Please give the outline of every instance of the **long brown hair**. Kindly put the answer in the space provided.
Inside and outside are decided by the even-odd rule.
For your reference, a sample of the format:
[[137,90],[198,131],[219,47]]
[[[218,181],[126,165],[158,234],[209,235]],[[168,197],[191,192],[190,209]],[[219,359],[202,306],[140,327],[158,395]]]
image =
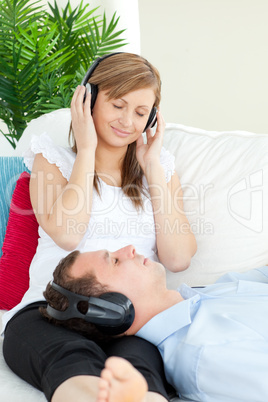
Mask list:
[[[155,101],[153,106],[158,107],[161,99],[161,82],[158,70],[144,58],[138,55],[130,53],[119,53],[103,59],[96,68],[89,80],[89,83],[94,84],[98,86],[98,91],[105,91],[109,99],[117,99],[132,91],[147,88],[151,88],[155,94]],[[147,194],[142,185],[143,172],[136,158],[136,142],[129,145],[123,161],[121,173],[121,186],[124,193],[130,198],[137,209],[143,206],[142,198],[142,194]],[[72,130],[70,128],[69,141],[73,144],[72,149],[77,154],[77,148]],[[99,195],[98,177],[95,171],[94,182],[94,187]]]

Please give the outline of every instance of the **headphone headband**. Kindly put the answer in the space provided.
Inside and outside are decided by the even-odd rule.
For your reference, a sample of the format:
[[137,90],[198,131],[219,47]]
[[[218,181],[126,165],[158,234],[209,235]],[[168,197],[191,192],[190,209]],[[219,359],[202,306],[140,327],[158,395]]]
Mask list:
[[81,85],[87,86],[85,85],[87,84],[89,79],[98,65],[99,65],[101,61],[114,55],[122,53],[123,52],[117,52],[113,53],[107,54],[101,57],[98,57],[89,68],[86,73],[83,79],[82,80]]
[[[63,321],[73,318],[80,318],[88,322],[94,323],[98,328],[101,331],[108,334],[115,335],[125,332],[133,323],[135,315],[134,307],[129,299],[123,294],[115,292],[111,292],[105,293],[98,298],[94,297],[89,297],[74,293],[60,286],[53,281],[51,284],[52,288],[65,296],[68,300],[68,306],[66,310],[62,311],[55,309],[48,304],[47,309],[47,314],[58,320]],[[84,315],[78,308],[78,303],[85,300],[88,304],[88,310]]]

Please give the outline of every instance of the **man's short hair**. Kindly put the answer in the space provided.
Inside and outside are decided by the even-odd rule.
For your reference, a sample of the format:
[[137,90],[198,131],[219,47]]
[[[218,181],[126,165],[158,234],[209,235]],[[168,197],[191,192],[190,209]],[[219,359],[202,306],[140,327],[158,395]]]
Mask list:
[[[78,278],[74,278],[70,273],[70,269],[80,254],[78,250],[72,252],[60,261],[53,273],[53,279],[55,283],[72,292],[83,295],[88,297],[92,296],[97,297],[109,291],[108,287],[99,283],[96,277],[93,273],[89,273],[82,277]],[[90,339],[101,341],[107,341],[114,337],[106,335],[99,331],[95,324],[90,323],[81,318],[73,318],[63,321],[51,317],[47,312],[46,307],[40,307],[39,309],[42,315],[55,325],[60,325],[76,331]],[[68,298],[52,288],[52,286],[49,282],[44,293],[44,297],[50,306],[60,311],[65,311],[68,306]],[[78,305],[79,311],[84,314],[88,311],[88,302],[82,300]]]

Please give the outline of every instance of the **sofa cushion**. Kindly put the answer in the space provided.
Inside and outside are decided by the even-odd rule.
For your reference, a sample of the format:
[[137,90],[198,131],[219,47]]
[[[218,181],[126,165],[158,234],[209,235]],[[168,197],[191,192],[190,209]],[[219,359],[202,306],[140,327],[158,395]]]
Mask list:
[[2,254],[2,247],[4,239],[9,213],[11,198],[17,181],[20,175],[26,168],[23,161],[23,157],[0,157],[0,209],[1,213],[0,226],[0,258]]
[[191,286],[200,286],[212,283],[221,275],[230,271],[243,271],[268,264],[268,135],[238,131],[228,132],[212,132],[176,124],[167,124],[164,139],[164,146],[175,155],[175,168],[180,178],[184,191],[184,207],[185,211],[197,240],[198,250],[191,262],[190,266],[186,271],[175,274],[168,273],[168,286],[175,289],[181,282],[185,282]]
[[10,309],[20,302],[22,297],[29,287],[29,267],[37,246],[38,238],[38,224],[32,209],[29,192],[29,184],[30,176],[28,172],[23,172],[20,176],[16,184],[12,197],[9,216],[2,251],[2,256],[0,260],[0,309]]

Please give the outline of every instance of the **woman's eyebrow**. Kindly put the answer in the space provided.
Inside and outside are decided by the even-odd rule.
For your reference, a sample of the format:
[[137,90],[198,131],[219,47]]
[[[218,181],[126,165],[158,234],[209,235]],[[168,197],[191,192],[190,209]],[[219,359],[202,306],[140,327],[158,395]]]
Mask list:
[[[137,108],[144,108],[148,110],[150,110],[150,107],[146,105],[138,105]],[[124,102],[125,104],[129,104],[128,103],[125,99],[121,98],[117,98],[117,100]]]
[[142,108],[147,110],[151,110],[149,109],[151,108],[146,105],[139,105],[138,108]]

